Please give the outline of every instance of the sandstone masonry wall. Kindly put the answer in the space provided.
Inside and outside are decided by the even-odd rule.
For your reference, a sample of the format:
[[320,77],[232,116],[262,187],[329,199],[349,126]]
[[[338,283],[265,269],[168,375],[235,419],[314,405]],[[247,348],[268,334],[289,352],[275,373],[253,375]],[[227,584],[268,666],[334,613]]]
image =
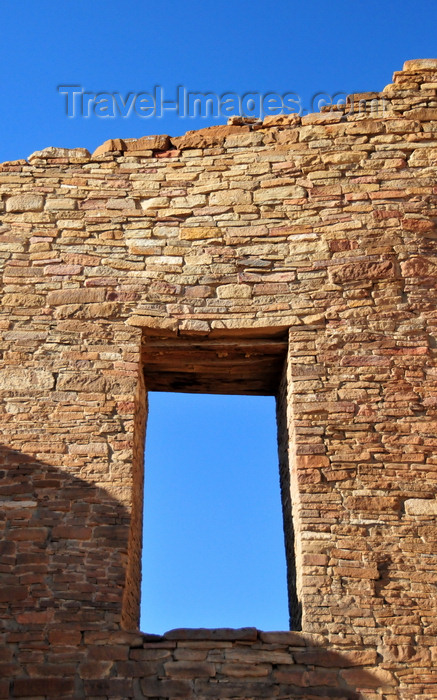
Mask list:
[[[213,127],[179,137],[157,136],[106,142],[92,156],[84,149],[48,149],[0,166],[0,394],[1,606],[0,698],[367,698],[437,698],[436,588],[437,376],[436,354],[437,206],[437,59],[408,61],[383,92],[353,96],[345,108],[302,117],[281,115],[256,122],[235,118],[229,126]],[[161,637],[137,632],[146,389],[167,382],[169,387],[222,389],[229,380],[232,391],[277,393],[281,474],[293,626],[298,626],[297,608],[302,611],[302,631],[178,630]],[[171,353],[174,370],[165,363]]]

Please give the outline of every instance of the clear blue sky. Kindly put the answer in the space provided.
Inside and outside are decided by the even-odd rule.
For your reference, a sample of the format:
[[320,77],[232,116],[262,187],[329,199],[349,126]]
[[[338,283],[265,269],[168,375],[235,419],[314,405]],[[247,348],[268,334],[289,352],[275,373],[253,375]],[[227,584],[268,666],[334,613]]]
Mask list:
[[279,93],[293,92],[300,95],[308,110],[312,94],[322,91],[330,93],[380,90],[391,81],[393,70],[400,70],[405,59],[437,56],[437,3],[427,0],[352,0],[313,1],[278,0],[270,5],[264,1],[218,2],[214,0],[122,0],[76,0],[69,2],[50,0],[1,2],[0,83],[1,146],[0,161],[22,157],[50,145],[64,147],[81,146],[93,150],[106,139],[114,137],[135,137],[156,133],[182,134],[187,130],[225,121],[182,118],[167,112],[163,118],[82,118],[68,119],[65,114],[65,97],[56,90],[59,85],[80,85],[86,92],[150,93],[155,85],[162,85],[167,99],[173,100],[178,84],[193,92]]
[[[22,0],[16,3],[1,3],[0,81],[1,161],[23,158],[47,146],[95,148],[107,139],[161,133],[174,134],[225,122],[225,118],[183,118],[167,111],[162,118],[137,116],[106,118],[96,116],[67,118],[65,99],[57,86],[74,85],[89,93],[115,93],[124,101],[129,94],[150,93],[160,85],[167,100],[175,100],[177,85],[190,92],[279,94],[296,93],[309,112],[313,94],[381,90],[407,59],[437,57],[437,4],[429,0],[344,0],[297,2],[293,0],[221,2],[211,1],[78,0],[62,3],[52,0]],[[189,397],[175,397],[163,408],[160,396],[152,396],[147,452],[146,551],[150,561],[144,574],[144,629],[157,632],[176,626],[256,625],[265,629],[287,628],[282,542],[275,499],[279,499],[276,452],[271,443],[274,434],[272,402],[259,400],[253,418],[246,404],[220,403],[201,408],[196,417],[188,412]],[[186,457],[181,443],[188,424],[198,425],[207,416],[207,420],[188,441]],[[259,440],[255,448],[239,445],[243,433]],[[216,429],[217,460],[212,460],[210,427]],[[230,420],[230,435],[222,434],[225,418]],[[182,548],[189,541],[196,545],[191,554]],[[204,502],[197,505],[191,500],[196,491]],[[214,505],[208,498],[215,494],[218,498]],[[234,590],[240,598],[230,603]],[[253,562],[254,543],[259,555]],[[262,491],[251,494],[256,483]],[[272,587],[280,578],[280,590]]]
[[261,629],[288,629],[288,611],[276,440],[275,401],[273,397],[229,396],[151,393],[146,443],[143,592],[141,629],[160,633],[175,627],[232,627],[255,626]]

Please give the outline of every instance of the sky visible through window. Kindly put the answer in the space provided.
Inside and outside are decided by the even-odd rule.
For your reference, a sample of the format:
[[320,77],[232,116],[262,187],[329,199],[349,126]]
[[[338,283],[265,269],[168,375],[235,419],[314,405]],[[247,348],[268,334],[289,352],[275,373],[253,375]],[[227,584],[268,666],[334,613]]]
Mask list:
[[273,397],[203,395],[150,392],[145,457],[145,479],[141,631],[161,634],[175,627],[236,627],[253,626],[266,630],[288,629],[288,607],[286,587],[286,570],[279,485],[275,401]]

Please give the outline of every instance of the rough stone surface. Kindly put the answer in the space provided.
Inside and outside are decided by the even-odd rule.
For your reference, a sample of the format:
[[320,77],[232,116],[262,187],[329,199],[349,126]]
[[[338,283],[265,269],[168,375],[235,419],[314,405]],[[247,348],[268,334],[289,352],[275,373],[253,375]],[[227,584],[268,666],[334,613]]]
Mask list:
[[[343,109],[302,117],[279,116],[260,122],[242,119],[175,138],[160,136],[108,141],[91,156],[85,149],[43,149],[28,159],[0,164],[0,393],[1,607],[0,698],[268,698],[429,699],[437,697],[436,647],[437,323],[435,282],[437,275],[437,59],[407,61],[383,92],[352,95]],[[273,393],[277,395],[280,467],[292,631],[174,630],[162,637],[138,632],[143,461],[147,389],[161,386],[192,391],[226,389],[235,393]]]

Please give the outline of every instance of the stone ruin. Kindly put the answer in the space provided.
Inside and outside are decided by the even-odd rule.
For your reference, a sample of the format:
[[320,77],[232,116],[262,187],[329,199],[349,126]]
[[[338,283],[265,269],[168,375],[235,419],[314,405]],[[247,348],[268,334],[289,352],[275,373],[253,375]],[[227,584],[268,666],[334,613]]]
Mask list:
[[[437,59],[409,60],[382,92],[351,96],[344,106],[305,116],[268,116],[263,122],[240,119],[177,137],[157,136],[105,142],[92,156],[86,149],[50,148],[0,166],[0,255],[2,275],[0,318],[0,392],[1,604],[0,698],[185,699],[429,699],[437,697],[437,499],[437,308]],[[176,629],[161,636],[138,630],[143,482],[143,453],[148,390],[276,394],[281,485],[288,570],[291,630]]]

